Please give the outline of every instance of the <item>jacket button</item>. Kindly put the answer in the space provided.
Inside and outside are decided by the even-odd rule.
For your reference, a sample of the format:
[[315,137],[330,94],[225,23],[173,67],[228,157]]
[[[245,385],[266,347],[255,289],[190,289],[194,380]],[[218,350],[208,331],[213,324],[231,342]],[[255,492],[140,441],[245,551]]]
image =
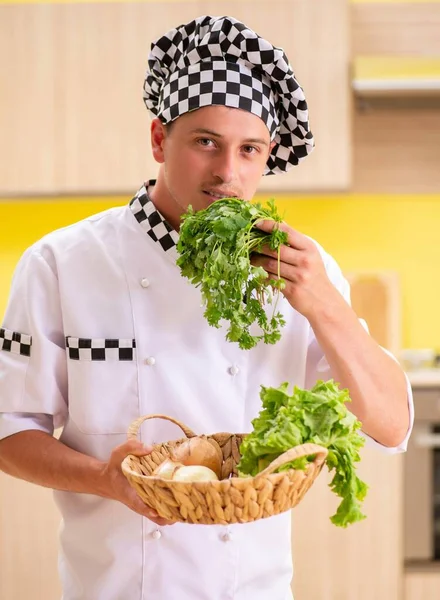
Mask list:
[[143,288],[148,288],[150,285],[150,281],[146,278],[142,278],[144,279],[141,279],[140,283]]
[[156,362],[155,358],[152,356],[149,357],[145,359],[145,363],[150,366],[153,366]]
[[233,376],[237,375],[239,372],[239,368],[237,366],[233,365],[234,366],[230,366],[228,370],[229,374]]
[[152,534],[152,538],[156,540],[160,539],[162,534],[161,533],[159,530],[155,530]]
[[229,533],[224,533],[221,537],[221,539],[225,542],[227,542],[231,540],[231,534]]

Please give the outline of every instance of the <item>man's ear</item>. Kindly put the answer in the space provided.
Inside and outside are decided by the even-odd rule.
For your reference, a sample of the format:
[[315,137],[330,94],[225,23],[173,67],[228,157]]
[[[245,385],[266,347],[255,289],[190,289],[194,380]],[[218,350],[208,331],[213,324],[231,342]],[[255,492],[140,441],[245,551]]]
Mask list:
[[158,117],[152,120],[150,132],[151,132],[151,144],[153,156],[156,161],[161,164],[164,163],[164,143],[167,135],[166,130],[164,125]]

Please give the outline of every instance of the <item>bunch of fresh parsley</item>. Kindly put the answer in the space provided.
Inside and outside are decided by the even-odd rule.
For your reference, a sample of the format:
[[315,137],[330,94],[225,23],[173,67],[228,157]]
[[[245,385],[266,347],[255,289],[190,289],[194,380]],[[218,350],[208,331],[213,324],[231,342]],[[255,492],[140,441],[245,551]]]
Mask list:
[[[230,342],[237,342],[242,349],[252,349],[260,340],[274,345],[281,337],[280,329],[285,323],[282,313],[276,311],[276,301],[272,315],[268,317],[264,309],[265,303],[272,303],[272,288],[276,288],[276,298],[286,283],[280,278],[269,280],[267,272],[263,268],[250,265],[251,253],[260,251],[265,244],[278,252],[278,266],[280,262],[279,250],[282,244],[287,243],[287,234],[276,227],[269,234],[255,227],[256,222],[263,220],[282,221],[272,199],[265,208],[259,203],[252,203],[236,198],[224,198],[216,201],[207,208],[196,212],[190,206],[183,216],[177,248],[180,255],[177,262],[183,276],[189,279],[195,286],[200,287],[205,307],[204,315],[211,326],[220,327],[222,319],[230,323],[226,337]],[[250,328],[255,322],[259,327],[258,332],[251,332]]]
[[[361,511],[361,503],[367,494],[368,486],[358,478],[355,472],[355,463],[360,460],[359,451],[366,441],[358,432],[362,424],[347,410],[346,403],[350,401],[348,390],[341,390],[332,379],[326,382],[320,381],[309,391],[294,386],[293,393],[289,395],[287,382],[276,388],[261,386],[260,396],[264,405],[258,417],[252,421],[253,431],[245,437],[240,447],[241,459],[237,468],[241,476],[254,476],[264,469],[277,457],[294,446],[309,442],[315,443],[328,449],[326,463],[329,471],[335,470],[335,474],[329,486],[342,500],[331,520],[335,525],[343,527],[366,518]],[[290,468],[304,469],[309,461],[314,460],[312,456],[298,459],[281,467],[279,472]]]

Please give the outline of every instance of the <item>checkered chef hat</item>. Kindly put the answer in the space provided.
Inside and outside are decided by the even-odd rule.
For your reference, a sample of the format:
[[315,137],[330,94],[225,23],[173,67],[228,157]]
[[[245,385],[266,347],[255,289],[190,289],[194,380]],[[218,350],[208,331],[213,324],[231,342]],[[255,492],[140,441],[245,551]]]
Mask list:
[[285,172],[313,151],[314,139],[309,127],[307,105],[303,91],[296,79],[283,50],[272,45],[242,23],[231,17],[218,17],[202,16],[189,23],[173,29],[152,43],[144,89],[144,101],[148,109],[165,123],[169,123],[184,113],[206,106],[219,105],[243,109],[263,119],[275,144],[266,165],[265,175]]

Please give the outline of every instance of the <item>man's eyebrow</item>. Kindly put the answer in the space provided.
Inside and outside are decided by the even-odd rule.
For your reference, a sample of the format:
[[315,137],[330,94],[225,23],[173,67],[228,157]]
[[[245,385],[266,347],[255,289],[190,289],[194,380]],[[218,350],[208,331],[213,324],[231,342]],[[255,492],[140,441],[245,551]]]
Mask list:
[[[208,135],[219,138],[220,139],[224,137],[220,134],[212,130],[204,128],[197,128],[191,131],[191,133],[203,134]],[[254,143],[269,146],[268,142],[262,138],[249,138],[244,140],[243,139],[243,143]]]

